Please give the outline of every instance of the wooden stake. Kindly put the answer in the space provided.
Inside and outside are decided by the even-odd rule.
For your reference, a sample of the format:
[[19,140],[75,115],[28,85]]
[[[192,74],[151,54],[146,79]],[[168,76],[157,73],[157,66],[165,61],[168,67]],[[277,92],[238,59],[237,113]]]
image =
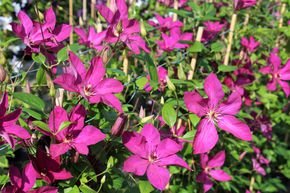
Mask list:
[[129,62],[128,60],[126,51],[124,51],[123,54],[123,71],[125,74],[126,76],[128,74]]
[[283,15],[285,12],[286,8],[286,4],[284,2],[281,7],[280,14],[280,16],[278,28],[281,28],[283,25]]
[[[69,23],[73,28],[73,0],[69,0]],[[70,36],[70,44],[73,44],[73,31],[72,29]]]
[[[177,10],[178,10],[179,1],[178,0],[174,0],[174,9]],[[174,13],[173,16],[173,21],[177,21],[178,15],[177,17],[177,13]]]
[[95,13],[95,8],[96,0],[91,0],[91,17],[94,21],[95,17],[96,14]]
[[229,61],[229,58],[231,50],[233,38],[235,25],[236,24],[237,16],[238,15],[234,14],[233,13],[230,26],[230,30],[228,38],[228,43],[226,53],[224,60],[224,64],[223,62],[224,65],[228,65]]
[[[196,66],[197,60],[197,55],[198,57],[197,53],[194,53],[194,54],[191,60],[191,70],[189,72],[188,76],[188,80],[192,80],[193,76]],[[196,42],[200,42],[203,34],[204,27],[199,27],[198,30],[196,38]]]
[[247,25],[249,21],[249,17],[250,17],[248,13],[245,15],[245,19],[243,25],[243,26],[247,26]]
[[102,31],[102,26],[100,18],[98,17],[96,22],[97,24],[97,31],[98,33]]
[[83,14],[82,12],[83,18],[84,23],[87,19],[87,0],[83,0]]
[[56,90],[55,102],[56,106],[58,106],[62,107],[64,94],[64,89],[60,88]]

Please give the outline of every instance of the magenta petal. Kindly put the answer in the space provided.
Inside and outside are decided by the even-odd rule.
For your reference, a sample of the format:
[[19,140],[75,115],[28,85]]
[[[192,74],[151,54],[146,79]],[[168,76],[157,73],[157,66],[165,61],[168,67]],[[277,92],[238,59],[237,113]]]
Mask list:
[[211,188],[213,185],[213,183],[210,179],[205,172],[201,172],[200,175],[199,173],[196,179],[197,183],[198,182],[204,183],[203,184],[204,193],[211,189]]
[[49,122],[48,124],[51,131],[56,134],[58,131],[61,124],[66,121],[69,121],[67,114],[67,113],[62,107],[56,106],[52,112],[50,114],[49,118]]
[[114,108],[121,113],[123,112],[122,105],[119,99],[113,94],[105,94],[107,95],[103,95],[101,98],[102,102],[109,106]]
[[86,110],[85,110],[84,106],[79,104],[80,105],[75,106],[71,111],[69,117],[69,119],[72,124],[74,130],[81,130],[84,126],[84,122],[86,114]]
[[155,126],[151,124],[145,124],[141,131],[141,135],[145,137],[147,142],[152,145],[156,145],[160,143],[160,134],[157,128],[153,127]]
[[124,0],[116,0],[116,4],[119,11],[121,15],[120,19],[127,19],[128,17],[128,9],[126,3],[126,1]]
[[71,26],[66,24],[63,24],[55,28],[54,32],[56,41],[59,42],[61,42],[68,38],[72,30],[72,27]]
[[46,27],[52,30],[54,30],[54,29],[56,22],[56,17],[52,7],[51,7],[45,12],[44,16],[45,20],[45,23]]
[[11,113],[5,115],[1,118],[2,126],[5,127],[15,125],[20,116],[22,112],[22,110],[20,109],[18,109],[16,110]]
[[127,172],[131,172],[135,174],[136,175],[140,176],[144,175],[146,171],[149,164],[149,161],[140,157],[137,155],[132,155],[124,162],[123,171]]
[[71,92],[78,92],[78,89],[76,85],[76,79],[73,75],[65,73],[61,75],[56,78],[53,82],[59,85],[64,89]]
[[49,186],[43,186],[39,188],[34,190],[29,191],[29,193],[57,193],[58,191],[59,190],[55,187]]
[[14,135],[22,139],[29,139],[31,137],[28,131],[21,127],[22,126],[14,125],[8,125],[10,126],[5,126],[4,128],[7,133]]
[[97,5],[97,8],[100,13],[108,23],[112,23],[112,21],[114,14],[110,9],[103,5],[99,5],[98,7]]
[[222,89],[222,85],[220,81],[218,80],[217,76],[213,73],[211,73],[205,80],[204,85],[204,89],[209,99],[209,105],[212,107],[216,106],[220,100],[224,97],[224,93]]
[[33,23],[29,17],[25,12],[21,11],[19,11],[18,16],[19,19],[24,29],[26,34],[29,34],[30,30],[31,31],[33,27]]
[[288,82],[280,80],[278,80],[278,82],[282,88],[287,98],[289,96],[290,92],[290,87]]
[[122,83],[118,80],[112,78],[108,78],[106,79],[105,79],[99,82],[99,83],[96,87],[95,89],[97,93],[98,94],[102,95],[104,94],[117,93],[122,92],[123,88],[123,87]]
[[170,174],[168,170],[169,169],[163,168],[165,167],[160,167],[154,164],[150,164],[147,170],[147,177],[150,183],[156,188],[160,190],[164,190],[169,182],[170,178]]
[[89,145],[93,145],[105,139],[106,137],[107,136],[100,131],[100,130],[93,126],[89,125],[86,125],[81,131],[77,137],[74,141],[74,143],[80,144],[84,144],[88,146]]
[[100,57],[94,57],[91,62],[91,64],[85,76],[85,77],[84,81],[86,85],[90,85],[89,84],[93,87],[95,87],[101,81],[105,74],[105,69],[103,65],[102,58]]
[[20,172],[17,167],[14,166],[10,166],[9,169],[9,174],[10,180],[13,185],[14,186],[15,186],[20,189],[22,185],[22,177]]
[[68,67],[66,72],[73,75],[77,78],[77,74],[78,75],[82,78],[84,78],[86,73],[86,69],[84,65],[80,59],[71,51],[68,52],[69,58],[69,60],[73,69],[72,69]]
[[61,170],[57,172],[51,172],[55,180],[65,180],[73,177],[70,172],[69,172],[64,169]]
[[36,181],[36,172],[31,161],[28,163],[27,163],[23,170],[22,179],[22,188],[24,192],[25,192],[31,189],[34,185]]
[[89,151],[89,149],[87,145],[82,143],[76,143],[73,145],[75,150],[81,154],[88,155]]
[[0,118],[5,115],[6,111],[8,107],[8,96],[7,92],[5,92],[2,97],[0,104]]
[[216,144],[218,140],[218,135],[217,131],[213,122],[205,118],[203,119],[202,119],[198,125],[197,130],[197,132],[195,136],[193,144],[194,150],[194,154],[206,153],[207,152],[211,150]]
[[273,71],[275,74],[278,70],[281,64],[281,60],[279,56],[272,52],[270,55],[269,60],[269,62],[273,65],[274,69],[273,67]]
[[122,135],[122,139],[123,143],[131,152],[140,156],[147,159],[147,154],[145,144],[146,146],[146,141],[145,137],[139,134],[140,133],[132,132],[126,132]]
[[209,159],[208,155],[206,153],[204,154],[200,154],[200,163],[202,168],[205,169],[207,167],[207,163]]
[[197,91],[192,91],[194,92],[185,92],[184,95],[184,101],[186,106],[189,111],[201,117],[204,115],[205,115],[206,111],[205,106],[206,108],[206,100],[203,99]]
[[224,163],[225,159],[225,151],[223,150],[219,152],[208,161],[207,166],[211,168],[217,167],[221,167]]
[[280,75],[280,79],[283,80],[290,80],[290,60],[289,58],[285,65],[280,71],[279,73]]
[[272,70],[271,66],[266,66],[259,69],[261,70],[259,70],[261,73],[265,75],[265,74],[269,74],[273,71]]
[[234,115],[238,113],[240,109],[242,104],[242,100],[240,94],[238,92],[234,92],[229,96],[228,100],[224,101],[219,107],[219,111],[223,114],[225,114]]
[[50,154],[52,158],[55,158],[66,153],[67,151],[71,149],[70,145],[67,143],[61,143],[59,144],[51,144],[50,147]]
[[249,127],[243,122],[233,116],[229,115],[223,115],[222,117],[221,115],[218,121],[218,125],[221,129],[226,131],[232,134],[236,137],[243,140],[247,141],[251,141],[252,139],[252,135]]
[[176,155],[170,155],[170,156],[159,159],[158,163],[156,163],[160,166],[165,166],[174,165],[183,167],[189,170],[191,170],[191,168],[189,166],[183,159]]
[[180,144],[179,146],[175,141],[171,140],[173,139],[165,138],[167,139],[162,140],[158,145],[156,149],[156,151],[158,155],[158,157],[163,158],[165,158],[176,153],[181,150]]
[[225,172],[222,170],[210,170],[209,175],[213,178],[218,181],[230,181],[232,179],[230,175],[229,175]]

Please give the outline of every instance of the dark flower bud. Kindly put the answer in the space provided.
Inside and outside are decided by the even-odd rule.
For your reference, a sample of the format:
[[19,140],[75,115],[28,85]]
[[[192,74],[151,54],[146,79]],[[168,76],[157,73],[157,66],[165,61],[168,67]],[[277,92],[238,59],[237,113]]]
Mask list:
[[0,83],[4,82],[6,78],[6,72],[2,65],[0,65]]

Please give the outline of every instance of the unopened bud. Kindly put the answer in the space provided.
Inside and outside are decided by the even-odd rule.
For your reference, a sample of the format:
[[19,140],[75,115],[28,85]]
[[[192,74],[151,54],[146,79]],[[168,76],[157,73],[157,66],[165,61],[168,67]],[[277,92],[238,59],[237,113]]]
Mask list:
[[115,136],[120,136],[123,132],[125,125],[127,121],[127,116],[123,114],[121,114],[117,119],[114,124],[111,130],[111,134]]
[[106,175],[104,175],[101,179],[101,184],[104,184],[106,180]]
[[145,37],[147,34],[145,26],[143,21],[140,22],[140,26],[141,30],[140,28],[141,32],[141,36]]
[[169,89],[173,91],[175,91],[175,89],[176,89],[174,85],[171,81],[167,75],[166,77],[166,81]]
[[6,63],[6,59],[3,53],[3,51],[0,47],[0,65],[4,65]]
[[109,51],[110,52],[109,48],[105,48],[105,49],[102,53],[102,60],[104,65],[107,64],[107,63],[109,59],[109,53],[110,55]]
[[0,63],[0,83],[4,82],[6,78],[6,71]]

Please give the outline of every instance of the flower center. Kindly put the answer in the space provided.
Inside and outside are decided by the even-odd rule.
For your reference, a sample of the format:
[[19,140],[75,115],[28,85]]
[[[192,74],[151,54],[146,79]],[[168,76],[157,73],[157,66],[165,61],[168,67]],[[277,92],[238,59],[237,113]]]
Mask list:
[[64,140],[64,143],[70,143],[72,141],[73,137],[71,134],[70,134],[66,135],[66,136]]
[[152,163],[156,161],[158,157],[157,157],[156,153],[152,153],[149,157],[149,162]]
[[92,89],[92,85],[89,84],[85,86],[84,89],[84,93],[86,96],[90,96],[94,95],[94,93]]
[[206,115],[208,119],[214,122],[217,122],[220,114],[214,111],[215,110],[210,110]]
[[114,27],[113,28],[113,34],[118,37],[119,37],[123,30],[122,22],[120,20],[117,25]]

